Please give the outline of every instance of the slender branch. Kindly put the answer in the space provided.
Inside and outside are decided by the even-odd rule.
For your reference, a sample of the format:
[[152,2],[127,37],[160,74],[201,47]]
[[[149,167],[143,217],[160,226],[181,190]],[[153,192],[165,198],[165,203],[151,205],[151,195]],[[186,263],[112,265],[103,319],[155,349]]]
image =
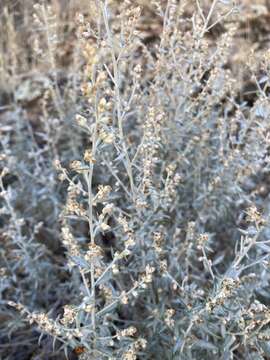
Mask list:
[[106,30],[111,51],[112,62],[113,66],[113,80],[115,87],[116,102],[117,110],[117,117],[119,134],[122,145],[125,158],[125,163],[124,163],[129,179],[131,191],[134,197],[135,193],[135,189],[132,171],[132,165],[129,157],[127,148],[124,136],[123,125],[123,116],[121,106],[120,85],[119,78],[118,59],[117,59],[114,47],[114,43],[111,31],[108,22],[108,16],[106,6],[105,4],[102,4],[102,10],[104,22]]

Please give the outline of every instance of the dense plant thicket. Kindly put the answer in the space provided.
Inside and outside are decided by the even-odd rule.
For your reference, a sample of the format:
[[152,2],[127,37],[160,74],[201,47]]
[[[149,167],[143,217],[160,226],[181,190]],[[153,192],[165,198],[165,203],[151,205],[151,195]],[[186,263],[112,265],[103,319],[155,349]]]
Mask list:
[[[1,10],[2,24],[0,63],[1,218],[0,223],[0,359],[59,359],[65,356],[71,359],[225,359],[266,359],[270,357],[269,187],[270,183],[269,130],[270,101],[269,90],[270,53],[267,47],[268,8],[261,3],[250,7],[247,1],[235,5],[231,1],[191,2],[175,1],[89,1],[83,4],[52,2],[5,4]],[[244,23],[245,15],[249,22],[262,25],[254,39]]]

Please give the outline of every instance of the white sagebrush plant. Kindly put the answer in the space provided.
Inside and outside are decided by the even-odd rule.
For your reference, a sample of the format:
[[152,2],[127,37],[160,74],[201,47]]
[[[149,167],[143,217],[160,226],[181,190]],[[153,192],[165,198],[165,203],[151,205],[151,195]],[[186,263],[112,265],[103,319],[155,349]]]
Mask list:
[[[61,215],[61,232],[71,274],[65,296],[72,287],[72,302],[66,304],[55,318],[44,312],[31,312],[23,305],[10,302],[43,332],[62,342],[66,355],[73,348],[82,359],[210,359],[259,359],[269,354],[269,297],[266,290],[269,278],[269,245],[265,233],[268,223],[268,214],[256,208],[256,190],[250,193],[245,190],[247,182],[259,172],[266,172],[268,165],[267,87],[262,88],[256,78],[254,69],[249,69],[258,87],[258,100],[250,106],[238,100],[239,86],[228,66],[232,42],[237,29],[234,23],[227,22],[224,34],[212,45],[207,35],[217,23],[213,18],[217,7],[222,10],[218,23],[232,15],[232,10],[214,0],[206,17],[198,1],[198,11],[189,19],[184,18],[185,4],[169,0],[165,9],[157,1],[153,4],[163,22],[163,29],[158,42],[151,47],[144,43],[137,29],[144,9],[132,8],[128,0],[118,7],[107,2],[91,2],[91,10],[96,22],[89,21],[82,15],[78,15],[78,35],[85,61],[81,82],[81,97],[78,105],[79,111],[74,120],[74,126],[82,133],[81,156],[68,159],[71,164],[64,166],[58,158],[53,162],[67,191],[66,204]],[[268,72],[269,57],[265,56],[259,66]]]

